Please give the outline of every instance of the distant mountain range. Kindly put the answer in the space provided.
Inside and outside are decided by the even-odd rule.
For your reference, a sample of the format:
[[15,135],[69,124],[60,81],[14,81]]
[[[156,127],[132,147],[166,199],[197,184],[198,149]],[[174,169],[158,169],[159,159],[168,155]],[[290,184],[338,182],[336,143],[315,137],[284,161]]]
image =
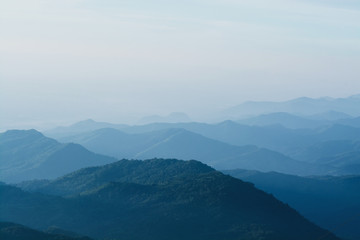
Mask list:
[[86,119],[88,120],[81,121],[76,123],[69,126],[65,126],[57,127],[53,129],[46,131],[45,132],[46,135],[52,137],[59,138],[74,135],[85,132],[92,131],[103,128],[107,128],[122,129],[129,127],[128,125],[122,124],[115,124],[103,122],[97,122],[91,119]]
[[299,152],[297,158],[302,159],[305,161],[323,163],[334,157],[338,157],[344,154],[352,154],[357,155],[360,150],[360,141],[356,140],[330,140],[326,141],[322,141],[308,147]]
[[56,178],[65,174],[84,167],[96,166],[114,162],[115,159],[90,152],[79,144],[67,143],[69,144],[62,144],[53,139],[47,138],[39,132],[35,130],[11,130],[0,134],[0,180],[8,182],[18,182],[35,178],[40,179]]
[[143,133],[139,134],[128,134],[115,129],[106,128],[62,139],[65,142],[74,142],[82,145],[88,149],[97,153],[114,157],[120,159],[124,158],[141,159],[147,159],[156,157],[163,158],[174,158],[188,160],[194,159],[200,161],[218,169],[230,169],[239,168],[252,169],[262,171],[276,171],[294,174],[311,174],[328,173],[336,170],[331,168],[317,166],[312,164],[296,161],[282,154],[262,148],[254,146],[235,146],[215,140],[207,138],[201,135],[182,129],[169,129]]
[[308,119],[302,117],[287,113],[283,112],[275,112],[277,113],[273,113],[265,114],[254,117],[238,120],[237,122],[242,124],[254,126],[258,126],[277,125],[275,124],[281,125],[287,128],[295,129],[302,128],[314,128],[329,124],[332,124],[329,121]]
[[[357,123],[359,119],[355,118],[340,121],[335,123],[323,125],[314,129],[291,129],[283,127],[281,124],[267,124],[263,126],[251,126],[242,124],[232,121],[225,121],[217,124],[195,123],[158,123],[143,125],[128,126],[119,128],[115,127],[106,127],[120,130],[124,132],[133,134],[138,133],[143,133],[175,128],[183,129],[214,139],[227,143],[235,145],[255,145],[288,154],[286,150],[290,145],[293,148],[303,147],[303,145],[310,145],[319,141],[336,140],[353,140],[360,139],[360,129],[356,127]],[[72,130],[76,124],[56,133],[53,131],[47,131],[43,133],[48,136],[65,142],[70,137],[81,134],[90,132],[101,128],[95,123],[90,130],[80,131],[76,133]],[[78,124],[84,123],[80,121]]]
[[[100,167],[86,168],[54,180],[40,183],[36,181],[32,183],[28,182],[25,187],[29,190],[43,192],[43,194],[26,192],[12,186],[0,185],[0,193],[2,197],[0,201],[0,220],[17,222],[36,229],[45,229],[52,225],[95,238],[108,239],[130,239],[134,240],[147,239],[151,240],[174,239],[208,239],[212,240],[225,239],[271,240],[338,239],[332,234],[314,225],[301,216],[293,209],[277,200],[272,196],[256,189],[250,184],[222,174],[197,161],[186,161],[155,159],[143,161],[132,161],[124,160]],[[56,194],[60,196],[43,195],[45,193]]]
[[[0,134],[0,182],[0,226],[0,239],[11,240],[47,239],[54,240],[91,240],[87,236],[96,239],[111,240],[115,239],[130,240],[194,239],[297,240],[309,239],[320,240],[338,240],[336,236],[323,229],[328,229],[347,240],[360,240],[360,192],[360,94],[346,98],[339,99],[329,98],[301,98],[283,102],[248,102],[222,112],[218,117],[227,120],[214,124],[191,122],[186,114],[174,113],[164,117],[152,116],[142,119],[141,125],[115,124],[85,120],[66,127],[60,127],[41,133],[35,130],[10,130]],[[225,174],[216,171],[221,169]],[[299,214],[304,215],[310,222]]]
[[353,127],[360,128],[360,117],[355,117],[357,118],[344,119],[339,121],[338,123],[344,125],[350,126]]
[[[359,174],[358,148],[351,153],[346,150],[352,147],[334,147],[327,150],[323,148],[322,154],[317,154],[315,149],[330,142],[353,142],[360,141],[360,128],[335,123],[330,125],[326,125],[313,129],[289,129],[280,125],[250,126],[230,121],[225,121],[218,124],[192,123],[159,123],[122,128],[121,132],[108,129],[80,133],[76,135],[69,135],[60,137],[56,135],[54,137],[63,142],[74,142],[79,143],[96,152],[120,158],[140,158],[163,157],[173,157],[185,159],[198,159],[219,169],[229,168],[243,168],[264,171],[275,171],[293,174],[304,174],[304,170],[309,169],[309,165],[303,163],[303,167],[294,167],[298,170],[293,171],[294,166],[299,166],[294,160],[315,164],[323,167],[314,166],[306,175],[317,174]],[[255,160],[248,164],[241,159],[254,159],[250,156],[255,156],[260,166],[256,166]],[[268,154],[254,153],[255,147],[262,151],[273,151]],[[281,164],[285,158],[293,160],[285,161],[290,165]],[[324,161],[323,157],[330,157],[334,159]],[[235,146],[241,147],[243,151],[238,150]],[[336,155],[330,155],[337,149]],[[336,159],[341,159],[341,164],[337,161]],[[236,157],[240,161],[233,161]],[[273,155],[278,161],[274,161]],[[227,147],[223,144],[232,145]],[[273,152],[278,153],[276,157]]]
[[317,99],[304,97],[282,102],[255,102],[253,101],[244,103],[226,110],[222,114],[225,119],[230,119],[234,120],[242,118],[249,116],[253,116],[277,112],[285,112],[297,115],[305,115],[305,116],[321,114],[331,111],[338,112],[353,116],[360,116],[360,110],[358,106],[360,105],[360,95],[354,95],[347,98],[332,98],[326,97]]
[[300,116],[285,112],[277,112],[259,115],[242,119],[235,121],[241,124],[252,126],[261,126],[280,125],[286,128],[295,129],[312,129],[328,127],[336,124],[359,128],[360,126],[360,117],[353,117],[344,113],[331,111],[324,113],[308,116]]
[[348,120],[350,124],[350,122],[353,118],[349,115],[343,113],[335,112],[328,112],[323,114],[319,114],[310,116],[297,116],[289,113],[283,112],[276,112],[274,113],[264,114],[254,117],[238,120],[237,122],[242,124],[254,126],[282,125],[284,127],[292,129],[311,128],[315,128],[332,125],[336,123],[346,123]]
[[271,173],[263,173],[254,171],[242,170],[232,170],[224,172],[248,182],[254,183],[256,187],[274,195],[277,198],[293,207],[306,217],[317,224],[325,228],[333,230],[337,234],[345,239],[355,240],[360,239],[360,191],[360,175],[354,176],[330,177],[332,176],[316,177],[303,177],[287,175],[273,172]]
[[348,114],[331,110],[332,111],[328,111],[307,116],[303,116],[304,118],[309,119],[324,121],[332,121],[332,122],[336,121],[336,122],[349,119],[353,119],[354,117]]

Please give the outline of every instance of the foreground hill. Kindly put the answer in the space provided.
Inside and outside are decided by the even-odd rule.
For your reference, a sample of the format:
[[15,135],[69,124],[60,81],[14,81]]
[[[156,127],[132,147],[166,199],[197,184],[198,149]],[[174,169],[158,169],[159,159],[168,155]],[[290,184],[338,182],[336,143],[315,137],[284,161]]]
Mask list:
[[334,230],[334,232],[346,239],[351,239],[355,240],[360,239],[360,232],[359,228],[360,224],[360,176],[324,177],[304,177],[294,176],[277,173],[263,173],[254,171],[240,170],[231,170],[226,172],[237,178],[254,183],[256,187],[274,195],[274,196],[293,207],[306,217],[317,224],[325,228]]
[[216,172],[213,168],[194,160],[190,161],[183,161],[172,159],[162,160],[164,159],[142,160],[122,160],[106,165],[99,167],[93,167],[81,169],[53,180],[34,181],[24,182],[18,185],[23,189],[34,192],[40,192],[54,195],[67,196],[85,192],[99,187],[110,182],[126,182],[146,185],[157,184],[166,184],[175,179],[181,179],[192,178],[200,174]]
[[91,132],[70,137],[63,140],[77,143],[83,145],[88,149],[97,153],[112,156],[119,159],[125,158],[142,159],[147,159],[156,157],[163,158],[174,158],[188,160],[195,159],[207,164],[218,169],[230,169],[239,168],[252,169],[262,171],[275,171],[294,174],[312,174],[327,173],[334,169],[324,167],[320,167],[312,164],[296,161],[282,154],[272,151],[254,146],[236,146],[217,141],[183,129],[169,129],[138,134],[128,134],[115,129],[106,128],[108,129],[101,129]]
[[[94,238],[113,239],[130,239],[134,240],[147,239],[175,239],[208,239],[212,240],[225,239],[272,240],[337,239],[334,235],[312,224],[288,206],[277,200],[272,196],[256,189],[253,185],[220,173],[205,165],[195,161],[185,161],[155,159],[143,161],[133,161],[123,160],[106,166],[83,169],[58,179],[41,184],[39,191],[72,196],[67,198],[25,192],[17,188],[6,186],[0,186],[2,198],[0,206],[1,220],[16,221],[36,228],[46,228],[50,225],[55,225],[67,230],[74,231]],[[32,186],[27,182],[28,189],[36,190],[35,181]]]
[[91,240],[90,238],[84,237],[73,237],[67,236],[63,234],[54,234],[46,232],[39,231],[17,224],[5,222],[0,222],[0,239],[3,240]]
[[77,144],[62,144],[52,139],[46,137],[35,130],[11,130],[0,134],[0,180],[7,182],[16,182],[33,179],[50,178],[55,178],[78,169],[85,167],[105,164],[116,161],[115,159],[90,152],[83,147]]

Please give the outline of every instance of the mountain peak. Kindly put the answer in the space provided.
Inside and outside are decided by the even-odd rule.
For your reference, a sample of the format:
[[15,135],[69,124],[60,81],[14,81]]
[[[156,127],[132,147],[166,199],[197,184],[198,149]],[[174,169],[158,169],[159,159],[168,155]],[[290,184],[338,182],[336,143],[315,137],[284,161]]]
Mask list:
[[80,127],[80,126],[84,127],[87,126],[91,126],[95,124],[100,123],[92,119],[85,119],[87,120],[83,120],[73,124],[72,126],[76,126]]
[[219,123],[218,125],[225,126],[230,126],[239,125],[239,124],[231,120],[226,120],[224,121]]
[[[15,205],[22,215],[24,208],[31,212],[42,214],[40,219],[45,227],[51,223],[54,213],[50,209],[68,218],[57,219],[57,226],[63,228],[67,226],[70,231],[77,230],[81,234],[103,239],[207,239],[211,240],[222,239],[277,239],[281,240],[288,239],[317,239],[326,234],[328,240],[339,240],[334,235],[316,226],[301,216],[297,212],[268,194],[255,188],[253,184],[247,183],[216,171],[205,165],[195,161],[180,161],[172,159],[152,159],[144,161],[132,161],[124,160],[97,168],[84,169],[51,182],[47,189],[43,189],[41,192],[58,195],[67,194],[71,191],[72,199],[60,198],[56,201],[47,201],[34,207],[29,207],[27,199],[33,196],[40,198],[45,195],[21,192],[16,195],[8,191],[4,195],[11,206]],[[53,204],[61,201],[62,209]],[[13,216],[13,211],[8,211],[7,215]]]
[[[182,178],[215,171],[214,169],[200,162],[192,160],[187,161],[174,159],[152,158],[154,159],[142,160],[128,160],[124,159],[107,165],[96,167],[85,168],[51,181],[40,187],[38,191],[61,195],[69,195],[85,191],[90,187],[99,187],[109,182],[133,182],[139,184],[163,184],[175,178]],[[71,185],[71,188],[67,187]]]
[[35,179],[54,178],[78,169],[85,167],[108,163],[116,160],[109,157],[98,155],[89,151],[83,147],[77,144],[62,144],[53,139],[47,137],[35,130],[10,130],[0,135],[0,158],[1,160],[0,179],[7,182],[18,182],[26,180]]
[[31,130],[9,130],[5,132],[0,134],[0,137],[5,138],[38,138],[45,137],[42,133],[34,129],[29,129]]
[[96,121],[90,118],[90,119],[83,120],[78,122],[79,123],[95,123]]

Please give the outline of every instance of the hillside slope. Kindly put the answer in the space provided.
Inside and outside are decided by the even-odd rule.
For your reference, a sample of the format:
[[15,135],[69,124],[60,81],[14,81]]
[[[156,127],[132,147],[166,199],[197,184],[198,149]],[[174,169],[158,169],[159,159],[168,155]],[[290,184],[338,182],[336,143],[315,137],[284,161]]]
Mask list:
[[360,224],[360,194],[358,190],[360,189],[360,176],[322,177],[303,177],[287,175],[273,172],[271,173],[264,173],[253,171],[239,170],[224,171],[233,176],[248,182],[254,183],[256,187],[274,195],[277,198],[293,207],[306,217],[320,226],[325,228],[334,230],[334,232],[346,239],[351,239],[355,240],[360,239],[360,231],[358,227]]
[[254,146],[235,146],[211,139],[184,129],[168,129],[138,134],[128,134],[115,129],[111,129],[107,128],[67,138],[66,141],[76,142],[97,153],[103,154],[115,157],[119,159],[126,158],[138,159],[161,158],[174,158],[188,160],[195,159],[207,164],[217,169],[228,169],[239,168],[252,169],[262,171],[275,171],[294,174],[312,174],[327,173],[333,170],[330,168],[317,166],[312,164],[296,161],[280,153]]
[[197,161],[186,161],[155,159],[144,161],[131,161],[123,160],[106,166],[83,169],[53,181],[48,182],[47,188],[43,185],[42,192],[50,190],[52,194],[61,192],[67,194],[71,193],[71,197],[67,198],[48,196],[37,193],[27,193],[13,187],[1,186],[2,201],[0,205],[1,220],[14,221],[38,228],[47,228],[50,224],[58,226],[63,229],[77,232],[94,238],[135,240],[146,239],[175,239],[214,239],[283,240],[318,239],[323,236],[326,240],[337,239],[334,235],[312,224],[288,206],[282,203],[270,195],[256,189],[253,185],[220,173]]
[[34,179],[55,178],[78,169],[85,167],[101,165],[117,161],[113,158],[92,153],[78,144],[62,144],[52,139],[46,137],[35,130],[10,130],[0,134],[0,180],[7,182],[17,182]]

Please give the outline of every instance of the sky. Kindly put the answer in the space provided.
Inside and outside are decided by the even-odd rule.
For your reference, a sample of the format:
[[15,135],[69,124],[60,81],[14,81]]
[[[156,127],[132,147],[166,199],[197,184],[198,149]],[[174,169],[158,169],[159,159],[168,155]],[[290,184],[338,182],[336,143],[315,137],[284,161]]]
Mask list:
[[303,96],[312,97],[344,97],[360,93],[360,2],[356,0],[186,0],[179,1],[168,0],[0,0],[0,129],[19,128],[43,128],[70,123],[89,118],[118,123],[132,123],[146,115],[166,115],[172,112],[186,112],[193,120],[204,120],[207,115],[236,105],[248,100],[257,101],[281,101]]

